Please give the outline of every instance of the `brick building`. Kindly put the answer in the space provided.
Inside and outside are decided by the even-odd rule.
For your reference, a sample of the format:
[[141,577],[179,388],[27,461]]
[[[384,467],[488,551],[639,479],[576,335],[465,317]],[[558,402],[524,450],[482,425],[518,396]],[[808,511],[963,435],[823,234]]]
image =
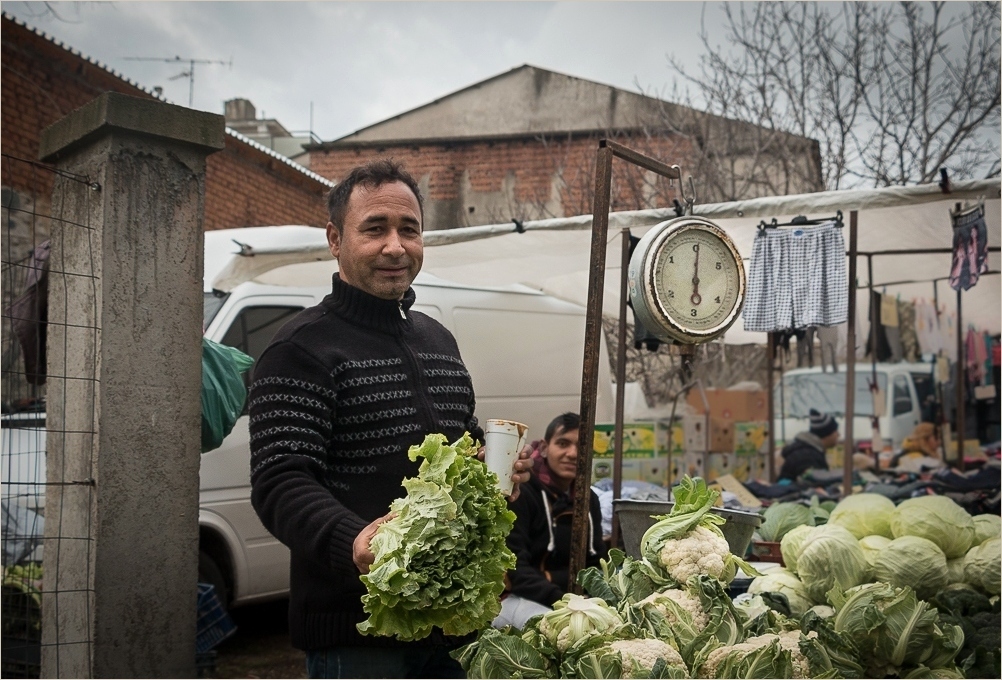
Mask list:
[[[4,13],[2,19],[2,55],[3,73],[0,98],[2,117],[0,132],[4,156],[1,174],[6,199],[14,200],[15,194],[36,195],[43,203],[51,188],[51,179],[46,173],[32,172],[28,164],[8,161],[7,156],[31,161],[37,160],[41,130],[108,90],[139,97],[156,98],[152,92]],[[232,130],[228,130],[225,149],[208,157],[206,180],[205,229],[288,224],[324,226],[327,220],[322,197],[330,185],[328,181]]]
[[[639,94],[525,65],[468,87],[417,108],[332,141],[307,146],[310,169],[336,182],[354,165],[374,157],[391,156],[402,162],[418,179],[426,198],[426,228],[435,229],[591,213],[594,188],[594,169],[598,138],[607,137],[694,175],[700,202],[727,200],[822,190],[818,142],[710,115]],[[668,206],[680,195],[662,177],[616,160],[613,174],[612,210],[626,210]]]

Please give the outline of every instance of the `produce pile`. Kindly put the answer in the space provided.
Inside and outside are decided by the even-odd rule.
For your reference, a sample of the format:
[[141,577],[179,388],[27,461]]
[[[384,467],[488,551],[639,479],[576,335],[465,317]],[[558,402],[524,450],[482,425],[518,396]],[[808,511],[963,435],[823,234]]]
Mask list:
[[[913,503],[899,516],[876,517],[865,499],[838,506],[797,511],[809,524],[786,526],[782,549],[790,569],[774,569],[763,575],[729,552],[720,528],[725,520],[711,511],[718,495],[700,479],[685,478],[675,490],[675,504],[669,515],[660,517],[641,539],[641,560],[613,549],[600,568],[582,570],[577,579],[590,597],[567,594],[552,611],[529,620],[524,629],[484,630],[476,641],[454,652],[470,678],[872,678],[891,677],[928,678],[999,677],[999,528],[969,517],[971,533],[931,530],[929,517]],[[927,573],[947,564],[929,558],[927,542],[941,552],[935,539],[954,542],[948,547],[953,559],[971,560],[969,583],[935,589],[936,600],[923,601],[911,586],[926,592]],[[739,569],[756,577],[747,593],[732,600],[726,588]],[[863,549],[860,537],[883,536],[888,544]],[[932,512],[942,522],[942,506]]]
[[428,435],[420,446],[412,446],[407,453],[412,461],[423,458],[417,477],[403,480],[407,495],[390,505],[395,517],[379,526],[370,546],[375,558],[369,573],[361,577],[368,590],[362,601],[369,618],[357,626],[361,633],[371,635],[394,636],[403,641],[426,638],[436,626],[446,635],[464,635],[488,626],[499,612],[505,572],[515,566],[515,557],[505,544],[515,519],[498,487],[496,475],[476,458],[476,447],[468,433],[449,447],[443,434]]

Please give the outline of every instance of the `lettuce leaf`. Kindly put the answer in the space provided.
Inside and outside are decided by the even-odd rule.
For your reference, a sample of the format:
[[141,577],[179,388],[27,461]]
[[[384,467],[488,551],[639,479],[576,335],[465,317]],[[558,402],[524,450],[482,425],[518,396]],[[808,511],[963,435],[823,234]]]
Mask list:
[[403,480],[407,495],[391,503],[391,509],[397,516],[379,527],[370,545],[376,559],[369,573],[360,577],[368,591],[361,601],[369,619],[357,625],[360,632],[368,635],[393,636],[406,641],[422,639],[438,627],[447,635],[464,635],[487,626],[499,613],[504,573],[515,565],[515,558],[504,542],[516,519],[496,485],[496,478],[476,456],[476,446],[468,433],[449,447],[443,434],[428,435],[420,446],[412,446],[407,453],[411,460],[423,459],[417,477]]

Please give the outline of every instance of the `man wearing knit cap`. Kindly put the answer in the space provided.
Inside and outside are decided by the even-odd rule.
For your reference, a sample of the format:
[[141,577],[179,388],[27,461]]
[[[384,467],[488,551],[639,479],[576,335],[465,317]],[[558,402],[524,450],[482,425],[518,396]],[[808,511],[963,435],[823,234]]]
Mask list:
[[784,447],[781,453],[784,462],[779,474],[780,479],[795,480],[809,469],[828,469],[825,453],[827,449],[832,447],[838,442],[838,424],[834,417],[829,414],[823,414],[814,409],[810,409],[810,431],[798,433],[793,441]]

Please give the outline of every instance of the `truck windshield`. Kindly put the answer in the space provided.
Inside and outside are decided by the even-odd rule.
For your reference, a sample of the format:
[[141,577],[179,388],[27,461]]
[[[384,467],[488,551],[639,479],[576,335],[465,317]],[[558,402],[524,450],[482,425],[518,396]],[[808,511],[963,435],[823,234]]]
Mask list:
[[[837,416],[844,416],[846,393],[846,373],[814,373],[787,375],[783,377],[782,387],[777,385],[774,393],[777,415],[781,417],[794,418],[807,418],[811,408]],[[873,402],[868,383],[872,378],[872,372],[857,371],[856,375],[855,388],[856,393],[854,410],[856,416],[873,416]],[[887,373],[877,372],[877,380],[881,391],[886,395]]]
[[228,293],[214,291],[212,292],[203,292],[203,334],[208,327],[229,296]]

